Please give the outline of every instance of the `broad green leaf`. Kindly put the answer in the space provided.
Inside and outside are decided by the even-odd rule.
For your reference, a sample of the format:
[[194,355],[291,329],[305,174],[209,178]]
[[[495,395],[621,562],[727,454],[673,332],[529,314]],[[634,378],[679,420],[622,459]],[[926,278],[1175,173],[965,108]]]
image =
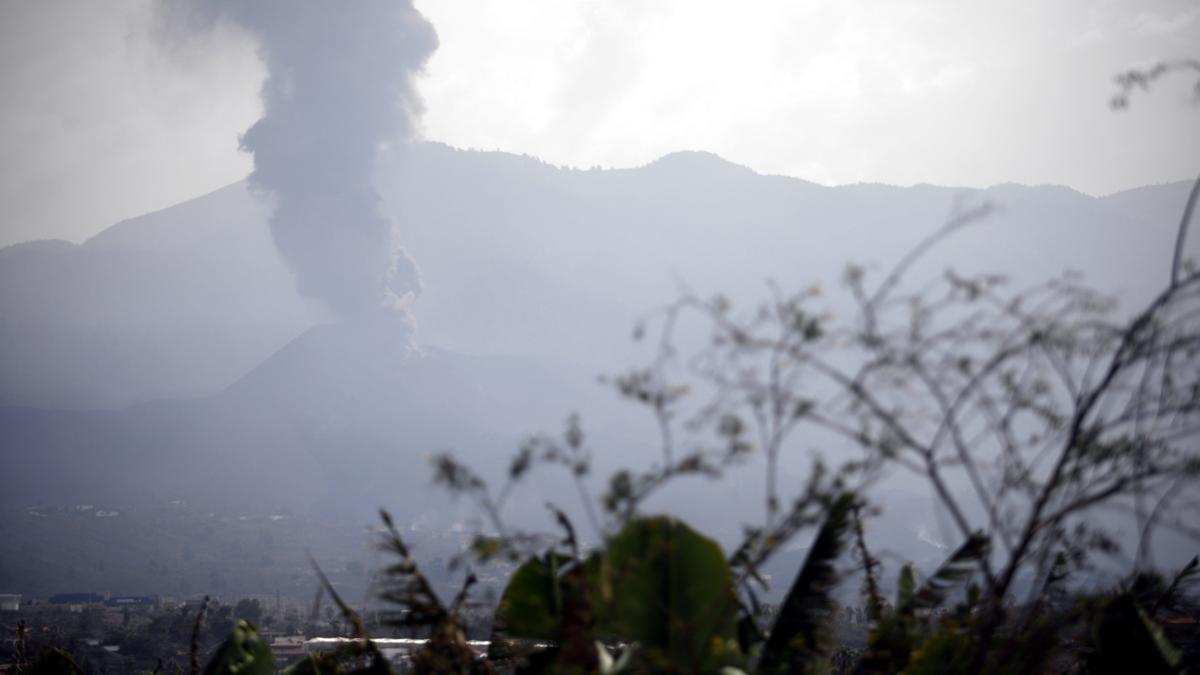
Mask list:
[[778,616],[765,646],[759,670],[764,673],[787,672],[791,673],[806,672],[812,669],[822,654],[823,633],[832,605],[832,588],[838,579],[835,564],[843,549],[851,523],[851,515],[855,500],[852,494],[847,493],[840,496],[831,507],[825,521],[815,537],[808,555],[780,609]]
[[231,633],[204,669],[204,675],[273,675],[275,671],[274,659],[269,647],[263,639],[259,636],[255,627],[245,620],[239,620]]
[[496,625],[506,636],[544,640],[558,640],[562,619],[564,586],[560,577],[565,566],[571,563],[571,558],[550,552],[540,557],[530,559],[518,568],[511,578],[501,597],[495,616]]
[[639,643],[637,653],[643,667],[668,672],[710,672],[741,661],[736,632],[736,602],[729,565],[718,544],[670,516],[632,520],[609,544],[595,571],[594,593],[597,609],[597,631],[608,637]]
[[[530,559],[515,572],[502,596],[495,615],[489,658],[495,661],[510,664],[520,672],[539,672],[543,668],[574,668],[585,672],[595,670],[597,666],[593,628],[593,614],[590,588],[595,578],[594,570],[598,564],[593,558],[583,567],[569,557],[550,552],[540,557]],[[547,649],[544,643],[552,643],[554,647]]]

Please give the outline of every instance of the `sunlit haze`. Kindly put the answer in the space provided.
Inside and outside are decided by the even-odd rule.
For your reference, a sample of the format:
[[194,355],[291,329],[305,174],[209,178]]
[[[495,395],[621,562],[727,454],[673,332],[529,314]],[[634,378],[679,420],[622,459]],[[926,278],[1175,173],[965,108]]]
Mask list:
[[[1200,40],[1200,9],[1188,1],[965,3],[925,0],[904,3],[779,1],[740,3],[679,0],[650,3],[541,0],[427,0],[416,4],[437,29],[440,44],[418,84],[426,103],[422,135],[458,147],[527,154],[564,167],[631,167],[678,150],[706,150],[758,171],[831,184],[866,182],[983,186],[1007,182],[1066,185],[1092,195],[1190,177],[1199,170],[1200,131],[1190,80],[1172,77],[1120,115],[1108,109],[1113,74],[1130,67],[1186,56]],[[238,137],[259,115],[258,90],[264,74],[251,37],[230,25],[180,44],[160,41],[151,2],[75,2],[5,4],[0,25],[3,175],[0,179],[0,244],[47,237],[80,241],[118,220],[163,207],[245,177],[251,159],[238,150]]]

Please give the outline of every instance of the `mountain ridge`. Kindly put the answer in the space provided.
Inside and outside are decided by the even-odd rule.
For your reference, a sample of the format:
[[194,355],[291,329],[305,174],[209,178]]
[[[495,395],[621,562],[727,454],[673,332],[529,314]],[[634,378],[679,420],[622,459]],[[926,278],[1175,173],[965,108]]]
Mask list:
[[[1097,198],[1059,187],[998,186],[985,190],[932,186],[823,186],[788,177],[762,175],[707,153],[679,153],[651,167],[597,171],[561,169],[532,158],[423,144],[381,156],[377,181],[381,210],[396,223],[397,239],[420,266],[426,289],[411,305],[411,313],[340,318],[298,293],[269,233],[267,204],[239,182],[181,205],[123,221],[83,243],[24,243],[0,249],[0,446],[14,481],[0,502],[20,515],[12,542],[52,537],[23,510],[31,505],[95,503],[149,513],[179,500],[237,523],[242,514],[318,514],[343,526],[368,523],[379,505],[393,506],[403,520],[448,528],[471,516],[473,508],[430,487],[429,456],[451,450],[492,480],[507,474],[509,456],[531,433],[557,434],[570,412],[581,412],[597,476],[654,462],[655,423],[594,379],[652,362],[656,346],[631,340],[632,329],[688,289],[702,299],[720,291],[745,313],[768,293],[767,279],[786,290],[821,283],[823,310],[854,311],[838,281],[848,261],[876,274],[955,213],[991,202],[1000,208],[939,245],[910,270],[919,285],[945,272],[1003,272],[1021,284],[1075,269],[1131,307],[1162,285],[1187,184],[1172,184]],[[750,465],[719,485],[695,481],[661,495],[682,514],[722,532],[754,517],[733,507]],[[19,545],[0,546],[0,575],[50,589],[83,578],[58,565],[29,565]],[[536,493],[515,495],[510,506],[526,523],[545,516],[544,502],[573,503],[571,480],[549,480]],[[160,524],[145,520],[139,546],[151,547]],[[76,529],[66,528],[53,550],[69,550]],[[679,336],[692,343],[707,338],[693,326]],[[179,587],[202,588],[205,578],[201,575]],[[783,468],[783,476],[801,476],[800,465]]]
[[[627,167],[599,167],[589,168],[553,164],[532,155],[500,150],[484,150],[459,148],[435,141],[424,141],[413,145],[440,147],[450,151],[485,156],[503,157],[507,161],[525,162],[554,171],[592,173],[615,172],[635,172],[654,166],[669,166],[678,164],[681,159],[709,162],[713,166],[724,166],[764,178],[792,181],[819,188],[842,189],[865,187],[881,187],[902,189],[917,188],[932,188],[941,190],[986,192],[998,188],[1021,188],[1033,190],[1062,188],[1087,198],[1102,200],[1147,190],[1182,190],[1190,188],[1194,179],[1161,182],[1120,189],[1109,193],[1095,194],[1084,192],[1065,184],[1051,183],[1031,184],[1009,181],[983,186],[969,186],[923,182],[904,184],[879,181],[865,181],[831,184],[823,184],[794,175],[759,171],[706,150],[680,150],[669,152],[644,164]],[[80,247],[96,240],[108,245],[113,230],[120,230],[167,212],[204,203],[214,195],[245,188],[247,181],[243,178],[175,204],[120,220],[77,242],[63,239],[30,239],[0,246],[0,252],[16,247],[45,242],[60,242]]]
[[[945,260],[985,260],[992,249],[1006,249],[996,264],[1012,266],[1032,251],[1045,271],[1062,255],[1064,266],[1109,270],[1093,262],[1108,255],[1167,256],[1185,184],[1169,184],[1098,198],[1060,188],[999,186],[985,190],[929,186],[822,186],[797,179],[763,175],[707,152],[672,153],[643,168],[598,171],[559,169],[534,158],[499,152],[481,153],[425,142],[381,157],[378,181],[383,208],[397,225],[398,240],[419,264],[427,289],[413,306],[421,341],[462,352],[535,355],[590,370],[627,360],[628,351],[613,346],[596,353],[595,344],[621,345],[636,318],[678,292],[678,279],[705,293],[721,291],[752,300],[769,276],[789,286],[839,278],[842,262],[878,260],[917,241],[944,220],[958,202],[993,200],[1003,211],[976,229],[991,231],[992,243],[971,232],[950,243]],[[159,397],[187,397],[220,391],[304,330],[332,318],[317,302],[298,296],[266,226],[269,204],[238,182],[176,206],[120,222],[80,244],[62,242],[22,243],[0,250],[0,400],[49,407],[115,408]],[[594,330],[579,330],[549,317],[572,314],[580,306],[595,308]],[[1129,242],[1120,246],[1087,241],[1089,230]]]

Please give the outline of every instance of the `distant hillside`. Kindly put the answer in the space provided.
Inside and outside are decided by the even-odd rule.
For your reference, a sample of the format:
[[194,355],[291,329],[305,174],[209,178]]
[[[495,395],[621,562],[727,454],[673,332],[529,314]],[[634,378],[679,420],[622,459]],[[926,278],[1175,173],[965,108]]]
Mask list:
[[323,316],[323,310],[295,295],[290,276],[275,254],[266,225],[266,208],[237,184],[166,210],[118,223],[81,245],[58,242],[34,242],[0,250],[0,400],[16,405],[80,408],[115,408],[154,399],[216,393]]
[[[675,296],[682,283],[702,293],[722,292],[743,298],[759,297],[769,276],[790,287],[820,282],[834,290],[846,261],[885,262],[943,222],[957,198],[968,205],[991,199],[1002,211],[955,238],[933,255],[924,269],[933,274],[948,265],[1042,277],[1069,268],[1085,271],[1107,288],[1142,297],[1158,282],[1187,186],[1178,184],[1150,187],[1096,199],[1059,187],[1000,186],[987,190],[869,185],[829,188],[790,178],[760,175],[707,153],[675,153],[636,170],[562,170],[528,157],[457,150],[426,143],[382,159],[378,181],[385,204],[397,223],[398,237],[420,266],[426,290],[415,306],[420,341],[468,353],[525,355],[589,373],[613,369],[630,358],[626,338],[635,317]],[[158,398],[214,394],[230,384],[311,325],[329,320],[322,307],[298,297],[266,231],[267,206],[236,184],[178,206],[119,223],[82,245],[43,241],[0,250],[0,402],[41,407],[114,408]]]

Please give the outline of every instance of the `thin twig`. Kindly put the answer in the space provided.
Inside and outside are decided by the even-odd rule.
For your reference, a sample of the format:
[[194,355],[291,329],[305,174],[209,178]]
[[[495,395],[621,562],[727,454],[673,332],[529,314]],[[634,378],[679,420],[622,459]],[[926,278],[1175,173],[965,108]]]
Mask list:
[[199,649],[199,644],[201,625],[210,600],[209,596],[205,595],[195,620],[192,633],[190,647],[190,663],[192,675],[200,675]]

